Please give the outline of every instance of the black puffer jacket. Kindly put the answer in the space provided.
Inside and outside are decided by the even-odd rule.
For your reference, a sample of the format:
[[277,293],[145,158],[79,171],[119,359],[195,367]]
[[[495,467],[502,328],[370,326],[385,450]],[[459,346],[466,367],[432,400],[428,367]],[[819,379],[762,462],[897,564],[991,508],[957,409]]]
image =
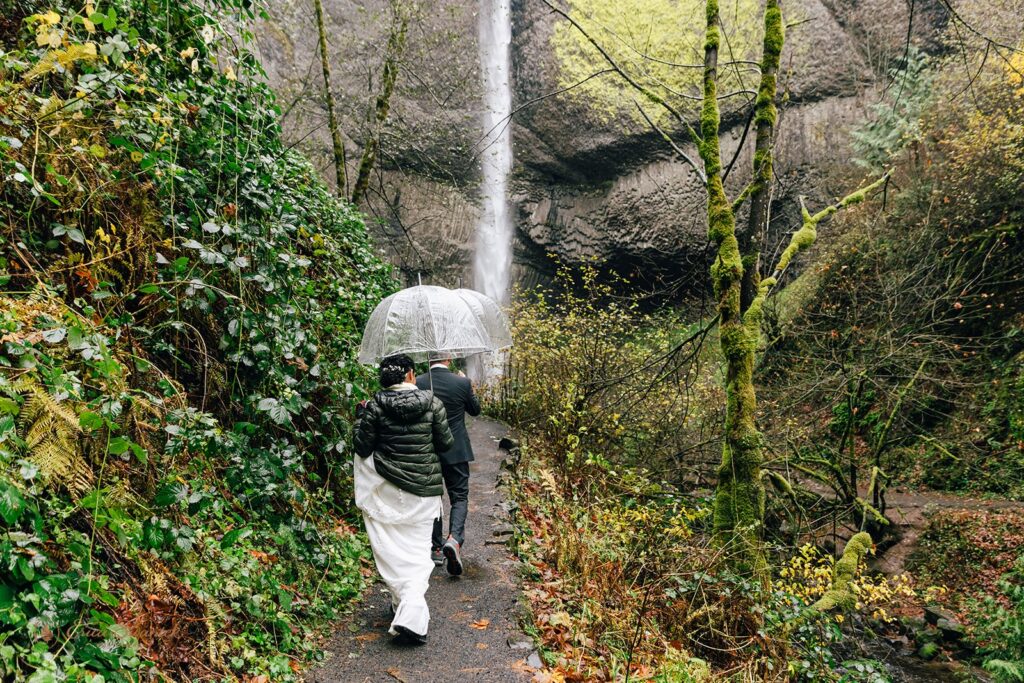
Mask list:
[[442,478],[438,453],[449,449],[454,443],[443,404],[429,392],[418,390],[385,390],[378,393],[369,401],[356,423],[354,439],[355,449],[359,456],[367,457],[374,453],[374,465],[378,474],[404,491],[423,497],[442,496]]

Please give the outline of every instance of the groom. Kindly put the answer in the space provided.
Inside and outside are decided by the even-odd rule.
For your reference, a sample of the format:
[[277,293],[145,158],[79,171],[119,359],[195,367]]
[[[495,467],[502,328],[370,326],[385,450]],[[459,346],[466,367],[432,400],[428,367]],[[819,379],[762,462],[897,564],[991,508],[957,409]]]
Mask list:
[[476,417],[481,411],[479,401],[474,394],[471,382],[461,373],[454,373],[449,369],[450,358],[439,358],[431,361],[428,375],[419,375],[416,380],[417,388],[431,391],[444,404],[450,429],[454,438],[454,445],[448,450],[439,454],[443,479],[451,504],[448,538],[443,537],[443,520],[439,517],[434,521],[430,556],[438,567],[444,562],[449,575],[460,575],[463,571],[461,548],[464,542],[464,530],[468,507],[470,462],[475,460],[465,424],[465,413]]

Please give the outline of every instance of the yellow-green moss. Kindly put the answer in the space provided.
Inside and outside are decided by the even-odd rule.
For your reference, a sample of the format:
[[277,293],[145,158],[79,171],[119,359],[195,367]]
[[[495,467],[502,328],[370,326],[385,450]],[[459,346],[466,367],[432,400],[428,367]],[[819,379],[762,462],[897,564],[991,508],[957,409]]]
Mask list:
[[[684,100],[673,93],[690,93],[701,87],[702,71],[692,68],[681,68],[676,65],[699,63],[705,35],[701,0],[568,0],[568,11],[618,65],[641,85],[643,97],[654,103],[669,102],[678,110],[695,117],[698,109],[694,102]],[[559,86],[565,88],[579,83],[594,73],[596,65],[605,60],[587,38],[566,20],[555,25],[550,44],[559,66]],[[601,118],[610,120],[617,116],[627,116],[645,124],[633,103],[637,96],[635,90],[615,74],[594,78],[571,90],[565,95],[590,108]],[[723,7],[730,30],[730,45],[735,59],[751,59],[760,39],[758,21],[759,6],[755,0],[738,0]],[[721,87],[731,91],[740,89],[740,81],[735,69],[723,70]],[[656,123],[668,123],[667,114],[659,108],[648,113]]]
[[814,610],[829,611],[835,609],[847,610],[853,608],[856,602],[856,597],[850,588],[850,584],[854,580],[861,562],[866,554],[871,550],[873,543],[871,536],[865,532],[860,532],[852,537],[848,542],[840,559],[835,563],[832,586],[813,606]]

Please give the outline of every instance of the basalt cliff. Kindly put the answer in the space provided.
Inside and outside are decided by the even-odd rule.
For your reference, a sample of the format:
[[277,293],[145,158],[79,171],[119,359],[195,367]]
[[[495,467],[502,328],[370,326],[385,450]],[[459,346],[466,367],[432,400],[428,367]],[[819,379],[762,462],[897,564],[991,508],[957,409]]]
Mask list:
[[[598,57],[589,65],[567,65],[563,55],[567,23],[542,0],[512,0],[512,131],[515,161],[509,188],[515,223],[513,281],[526,286],[549,278],[557,259],[571,263],[592,262],[626,276],[637,289],[684,296],[706,282],[706,244],[703,189],[693,169],[679,158],[625,98],[618,108],[596,104],[569,71],[591,68],[596,82],[617,78]],[[479,217],[479,163],[488,154],[480,121],[483,104],[477,41],[477,4],[463,0],[430,0],[420,4],[410,23],[399,81],[382,134],[382,155],[363,208],[373,218],[377,240],[410,281],[470,285],[475,228]],[[844,192],[863,175],[851,164],[851,128],[861,122],[888,85],[888,75],[909,49],[941,51],[937,38],[949,20],[941,1],[925,0],[911,4],[889,0],[797,0],[786,5],[787,39],[780,76],[780,124],[777,128],[777,186],[766,243],[769,251],[798,223],[798,195],[818,204]],[[287,137],[316,160],[327,178],[333,178],[331,148],[311,0],[277,2],[258,33],[260,51],[283,110]],[[333,83],[345,136],[350,177],[354,173],[360,146],[373,125],[370,115],[392,18],[387,1],[324,0]],[[749,118],[749,98],[739,95],[723,106],[722,156],[734,164],[726,183],[735,192],[749,179],[753,131],[737,155]],[[675,12],[698,16],[703,3],[656,0]],[[686,149],[687,133],[665,121],[666,130]],[[572,9],[585,19],[588,2],[573,0]],[[758,50],[756,29],[748,42],[754,59]]]

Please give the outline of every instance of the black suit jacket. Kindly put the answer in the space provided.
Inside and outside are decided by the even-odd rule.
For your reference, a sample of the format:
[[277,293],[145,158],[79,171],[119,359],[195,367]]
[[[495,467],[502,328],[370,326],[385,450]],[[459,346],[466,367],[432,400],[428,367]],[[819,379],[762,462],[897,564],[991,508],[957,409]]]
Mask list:
[[446,409],[448,424],[454,438],[454,445],[447,451],[438,453],[442,464],[454,464],[474,461],[474,456],[465,424],[465,413],[475,417],[481,413],[480,403],[474,393],[469,379],[456,375],[446,368],[438,368],[430,369],[430,376],[421,375],[416,378],[417,387],[424,390],[433,390],[435,396],[440,399]]

